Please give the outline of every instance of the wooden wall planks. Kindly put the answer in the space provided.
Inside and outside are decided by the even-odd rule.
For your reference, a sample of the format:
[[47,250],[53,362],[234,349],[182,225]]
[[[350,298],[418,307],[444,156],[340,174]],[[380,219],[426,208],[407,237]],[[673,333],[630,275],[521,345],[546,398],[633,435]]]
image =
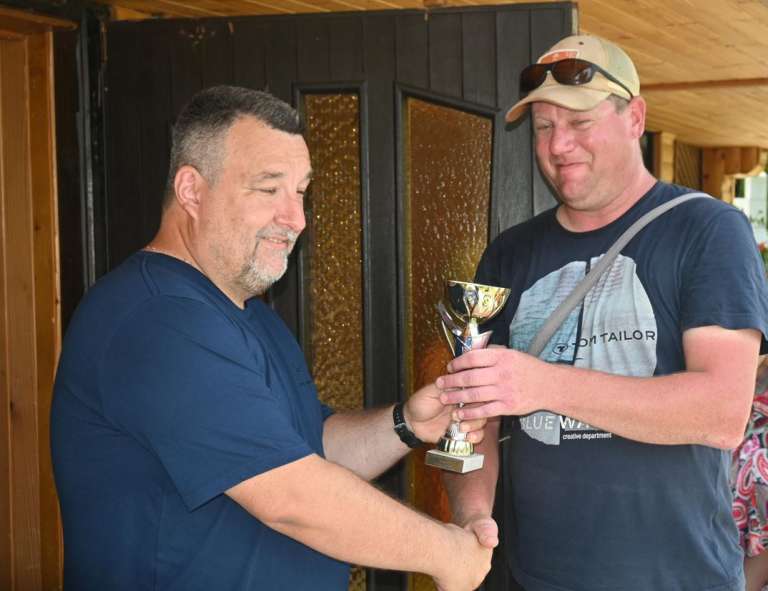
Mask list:
[[[9,331],[7,309],[8,301],[7,297],[6,262],[8,255],[6,251],[4,231],[0,225],[0,439],[10,445],[0,445],[0,475],[2,475],[0,490],[0,531],[10,533],[0,537],[0,586],[11,588],[15,567],[15,558],[13,534],[16,522],[13,512],[12,487],[12,450],[10,444],[12,440],[12,420],[14,409],[11,403],[11,386],[9,373],[11,354],[9,346]],[[10,71],[6,71],[5,65],[9,58],[9,43],[17,44],[21,42],[2,40],[0,44],[0,93],[4,92],[7,87],[15,82]],[[4,162],[0,169],[0,220],[5,218],[5,196],[8,182]],[[8,131],[2,110],[0,114],[0,138],[4,138]],[[0,144],[0,157],[5,161],[7,149],[4,140]]]
[[635,62],[641,78],[641,91],[648,102],[648,126],[650,130],[673,132],[681,141],[698,146],[768,146],[768,83],[759,83],[739,88],[722,88],[715,86],[700,89],[652,90],[642,91],[642,85],[682,82],[763,79],[768,76],[768,38],[764,35],[768,25],[768,5],[758,0],[706,0],[690,4],[684,0],[642,0],[642,1],[585,0],[579,3],[582,31],[597,34],[622,44]]
[[12,585],[31,589],[41,587],[39,491],[38,482],[39,449],[37,443],[37,373],[35,335],[32,229],[32,203],[29,182],[29,118],[27,86],[27,42],[22,41],[5,41],[0,44],[0,57],[2,120],[2,166],[4,174],[2,190],[4,232],[2,237],[4,254],[3,278],[5,299],[2,311],[5,317],[5,357],[4,376],[6,395],[4,402],[9,407],[10,463],[6,482],[9,489],[12,541]]
[[40,556],[42,589],[59,589],[62,583],[62,537],[59,519],[59,512],[50,453],[50,409],[57,362],[61,345],[61,329],[58,240],[58,215],[53,131],[55,127],[52,54],[53,38],[51,32],[28,36],[28,71],[29,83],[30,175],[32,206],[33,278],[35,289],[34,305],[37,375],[36,407],[37,413],[38,485],[40,525]]
[[[709,80],[755,79],[768,77],[768,3],[757,0],[579,0],[578,7],[581,31],[599,35],[620,44],[634,58],[643,84],[654,84]],[[723,90],[699,89],[694,92],[674,90],[648,92],[647,99],[649,104],[648,125],[650,130],[671,132],[687,143],[703,146],[722,145],[768,145],[768,83],[747,88]],[[246,0],[233,0],[225,5],[209,0],[195,0],[181,4],[164,0],[101,0],[113,6],[167,16],[201,17],[205,16],[366,11],[412,8],[427,9],[430,20],[441,13],[439,7],[521,3],[525,0],[450,0],[435,2],[420,0],[304,0],[300,1],[261,0],[257,3]],[[488,44],[487,29],[475,29],[465,22],[461,34],[473,36],[475,44]],[[483,76],[484,68],[465,73],[470,76]],[[404,67],[417,69],[424,65],[414,62]],[[436,83],[440,85],[440,73],[435,71]],[[544,0],[539,5],[554,1]],[[444,50],[429,48],[439,53]]]
[[9,444],[0,446],[0,528],[5,533],[0,544],[0,589],[53,589],[61,587],[61,540],[49,449],[48,418],[56,362],[60,346],[60,321],[58,289],[57,216],[53,135],[52,44],[51,33],[23,33],[21,40],[0,41],[0,156],[2,160],[0,186],[0,329],[0,440]]

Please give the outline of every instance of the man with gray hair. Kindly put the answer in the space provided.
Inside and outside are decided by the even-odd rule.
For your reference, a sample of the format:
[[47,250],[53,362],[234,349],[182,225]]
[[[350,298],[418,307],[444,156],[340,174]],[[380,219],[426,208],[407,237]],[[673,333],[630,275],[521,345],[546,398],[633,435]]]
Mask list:
[[[350,564],[428,573],[444,591],[467,591],[479,585],[490,565],[491,548],[496,542],[496,525],[490,518],[466,528],[440,523],[407,508],[368,483],[423,441],[437,441],[449,422],[451,409],[441,403],[433,385],[414,393],[406,403],[366,412],[334,414],[320,402],[298,345],[276,314],[257,297],[285,273],[288,255],[305,225],[303,198],[311,179],[310,159],[296,111],[269,94],[233,87],[215,87],[197,94],[180,115],[174,130],[171,164],[160,230],[151,243],[102,279],[88,292],[69,326],[57,375],[51,421],[52,454],[63,519],[65,555],[64,588],[82,590],[346,590]],[[464,422],[470,440],[480,441],[485,419]]]
[[662,214],[630,241],[549,340],[538,357],[526,353],[548,317],[630,226],[653,210],[690,190],[656,180],[644,166],[639,141],[645,130],[646,106],[633,62],[622,49],[603,39],[581,34],[563,39],[520,73],[522,99],[507,112],[511,122],[530,111],[538,167],[558,195],[559,205],[501,234],[486,250],[477,271],[478,282],[512,288],[507,308],[489,326],[499,347],[469,352],[451,362],[448,375],[437,379],[444,403],[477,402],[457,412],[462,420],[504,416],[507,427],[499,455],[499,418],[489,421],[480,451],[486,453],[486,469],[461,477],[447,476],[455,521],[462,526],[491,516],[499,468],[502,475],[503,561],[526,591],[743,591],[742,560],[730,503],[729,450],[741,441],[752,398],[757,356],[768,330],[768,300],[764,272],[747,218],[735,208],[711,198],[693,198]]

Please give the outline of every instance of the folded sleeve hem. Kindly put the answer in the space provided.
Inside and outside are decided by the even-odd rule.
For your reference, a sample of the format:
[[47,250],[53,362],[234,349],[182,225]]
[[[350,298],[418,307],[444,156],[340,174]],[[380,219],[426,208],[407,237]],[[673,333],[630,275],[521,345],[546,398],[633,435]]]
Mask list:
[[229,472],[190,490],[179,491],[183,501],[189,510],[193,511],[234,486],[248,479],[273,469],[293,462],[316,453],[305,444],[284,450],[279,460],[270,462],[263,459],[255,459]]
[[730,330],[749,329],[753,329],[762,333],[764,337],[768,336],[765,321],[756,314],[748,313],[743,314],[734,314],[727,317],[728,318],[691,320],[687,321],[682,324],[683,331],[690,329],[708,326],[718,326]]

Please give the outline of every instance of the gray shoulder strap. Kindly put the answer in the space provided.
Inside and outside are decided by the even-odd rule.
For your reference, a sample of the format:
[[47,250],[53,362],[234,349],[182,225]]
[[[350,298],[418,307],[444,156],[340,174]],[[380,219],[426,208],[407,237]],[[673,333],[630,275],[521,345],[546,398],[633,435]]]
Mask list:
[[660,205],[648,212],[631,225],[616,241],[562,303],[555,309],[536,335],[527,353],[538,357],[552,336],[574,308],[579,304],[620,252],[633,237],[650,222],[664,213],[682,203],[692,199],[704,197],[711,198],[708,194],[699,192],[692,192],[680,196]]

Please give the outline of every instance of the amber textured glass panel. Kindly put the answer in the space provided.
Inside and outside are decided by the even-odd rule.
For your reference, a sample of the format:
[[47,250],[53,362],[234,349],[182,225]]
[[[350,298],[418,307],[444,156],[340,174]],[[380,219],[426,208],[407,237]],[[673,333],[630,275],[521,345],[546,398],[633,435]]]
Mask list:
[[[405,220],[406,224],[407,354],[408,384],[410,392],[432,381],[443,373],[450,356],[441,334],[435,304],[441,298],[446,279],[471,280],[488,239],[492,150],[492,121],[484,117],[409,97],[405,110]],[[411,500],[417,507],[442,520],[450,520],[450,512],[438,469],[424,466],[423,451],[414,455],[411,464]],[[435,588],[430,579],[421,575],[411,577],[411,589],[424,590]]]
[[[310,310],[310,347],[311,370],[322,401],[337,409],[361,409],[363,405],[363,337],[362,246],[359,119],[359,95],[348,94],[309,94],[304,97],[304,108],[307,127],[306,136],[315,176],[311,186],[308,255],[308,287]],[[361,591],[366,588],[365,569],[354,568],[350,580],[350,590]]]

